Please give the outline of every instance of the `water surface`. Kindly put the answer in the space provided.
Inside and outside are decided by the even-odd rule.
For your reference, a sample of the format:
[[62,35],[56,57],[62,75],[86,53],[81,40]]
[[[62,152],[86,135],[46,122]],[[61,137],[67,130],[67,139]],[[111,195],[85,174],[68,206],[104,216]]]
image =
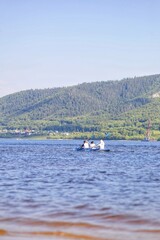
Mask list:
[[152,240],[160,239],[160,142],[120,141],[106,141],[107,148],[111,150],[110,152],[81,152],[74,150],[80,145],[81,141],[65,140],[48,140],[44,141],[14,140],[0,140],[0,238],[8,240],[45,239],[79,239],[102,240],[106,239],[115,240],[135,240],[139,239]]

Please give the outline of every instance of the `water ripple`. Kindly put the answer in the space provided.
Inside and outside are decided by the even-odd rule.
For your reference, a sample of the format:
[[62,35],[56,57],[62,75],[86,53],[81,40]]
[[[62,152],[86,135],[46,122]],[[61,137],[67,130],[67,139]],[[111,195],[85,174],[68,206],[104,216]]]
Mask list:
[[160,214],[159,210],[160,194],[160,159],[159,142],[150,143],[122,141],[108,141],[107,146],[112,151],[108,152],[81,152],[75,151],[76,147],[80,145],[80,141],[32,141],[0,140],[0,150],[1,154],[0,165],[0,191],[1,195],[0,202],[0,237],[4,236],[6,240],[23,239],[81,239],[97,239],[132,240],[143,239],[148,240],[160,238]]

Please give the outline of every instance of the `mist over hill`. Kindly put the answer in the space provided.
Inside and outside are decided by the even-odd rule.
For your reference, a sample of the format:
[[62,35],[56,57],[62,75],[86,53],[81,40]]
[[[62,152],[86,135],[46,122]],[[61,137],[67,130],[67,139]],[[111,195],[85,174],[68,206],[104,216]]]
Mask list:
[[[108,81],[88,83],[83,83],[75,86],[69,87],[58,88],[38,90],[28,90],[19,92],[0,98],[0,121],[1,129],[26,128],[34,128],[44,130],[70,131],[68,132],[77,131],[104,131],[111,131],[113,135],[114,130],[120,128],[127,131],[126,129],[132,128],[132,134],[134,126],[137,132],[138,130],[142,129],[143,135],[148,119],[151,119],[153,129],[159,132],[160,120],[160,74],[141,77],[127,78],[120,81]],[[124,136],[124,132],[119,134]],[[130,134],[129,130],[126,134]]]

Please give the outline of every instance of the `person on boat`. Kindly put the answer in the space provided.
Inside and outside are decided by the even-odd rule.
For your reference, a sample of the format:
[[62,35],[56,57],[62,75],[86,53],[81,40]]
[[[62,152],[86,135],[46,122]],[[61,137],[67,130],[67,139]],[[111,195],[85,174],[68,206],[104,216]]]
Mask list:
[[84,142],[84,148],[89,148],[89,144],[87,140],[85,141]]
[[95,145],[94,141],[91,141],[90,146],[90,148],[96,148],[96,143]]
[[88,141],[85,140],[81,146],[81,148],[89,148],[89,144]]
[[103,150],[105,146],[105,144],[103,140],[101,139],[99,143],[97,144],[97,148],[98,146],[100,150]]

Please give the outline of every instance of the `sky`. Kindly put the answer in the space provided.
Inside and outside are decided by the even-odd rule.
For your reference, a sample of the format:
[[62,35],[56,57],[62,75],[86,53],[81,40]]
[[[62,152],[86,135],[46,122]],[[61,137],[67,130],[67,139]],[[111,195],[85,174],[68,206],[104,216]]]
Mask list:
[[59,87],[75,85],[85,82],[89,82],[115,80],[120,80],[124,78],[156,74],[160,74],[160,16],[159,12],[160,8],[160,0],[0,0],[0,97],[16,92],[29,89],[39,89]]

